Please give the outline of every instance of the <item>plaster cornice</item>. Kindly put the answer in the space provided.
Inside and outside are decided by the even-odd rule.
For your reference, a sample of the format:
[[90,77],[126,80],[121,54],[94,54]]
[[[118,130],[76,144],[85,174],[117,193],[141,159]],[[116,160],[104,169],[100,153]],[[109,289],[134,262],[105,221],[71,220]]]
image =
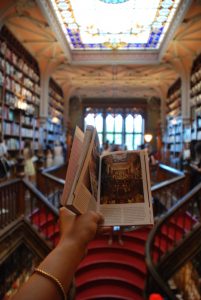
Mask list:
[[71,52],[67,41],[63,31],[58,21],[53,8],[49,0],[36,0],[37,3],[41,10],[43,14],[46,18],[50,27],[55,34],[57,39],[61,46],[67,58],[68,62],[71,62],[72,58],[71,56]]
[[161,60],[166,50],[168,45],[173,37],[176,31],[176,30],[181,23],[186,13],[192,2],[192,0],[184,0],[179,7],[177,11],[177,13],[174,20],[171,25],[167,33],[164,41],[162,45],[161,46],[159,56],[159,60]]

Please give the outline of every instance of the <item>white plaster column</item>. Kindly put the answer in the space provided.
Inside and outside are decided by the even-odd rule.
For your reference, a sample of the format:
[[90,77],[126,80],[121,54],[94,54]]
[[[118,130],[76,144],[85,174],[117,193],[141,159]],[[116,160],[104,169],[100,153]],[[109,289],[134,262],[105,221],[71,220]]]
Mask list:
[[181,77],[181,114],[183,122],[183,125],[188,125],[190,122],[190,85],[190,70],[187,72],[182,72]]
[[69,106],[70,100],[72,89],[71,85],[66,85],[63,87],[64,97],[64,110],[63,114],[64,120],[64,127],[68,128],[69,116]]
[[154,88],[156,89],[161,101],[160,114],[161,124],[161,128],[162,136],[165,132],[166,128],[166,100],[167,96],[168,86],[164,85],[163,87]]
[[48,116],[48,112],[49,94],[49,84],[50,76],[46,74],[41,74],[40,79],[40,89],[41,87],[40,94],[40,118],[42,119],[46,119]]
[[40,125],[40,144],[43,145],[45,140],[46,140],[46,130],[48,114],[48,110],[49,94],[49,82],[50,76],[45,74],[41,74],[40,79],[40,85],[41,89],[40,90],[40,111],[39,115]]
[[190,124],[190,82],[191,70],[193,59],[193,52],[192,54],[184,58],[177,59],[177,60],[173,62],[174,68],[178,73],[181,79],[181,116],[183,121],[183,125],[188,124],[186,125]]

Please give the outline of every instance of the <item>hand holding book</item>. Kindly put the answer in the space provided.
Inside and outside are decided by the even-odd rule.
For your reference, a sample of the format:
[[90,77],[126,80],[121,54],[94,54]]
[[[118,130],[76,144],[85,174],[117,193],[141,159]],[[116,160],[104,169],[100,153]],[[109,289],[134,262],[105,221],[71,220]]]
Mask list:
[[[76,129],[66,177],[66,181],[61,201],[62,205],[66,206],[76,213],[83,213],[89,210],[94,210],[102,213],[104,217],[105,221],[104,225],[109,226],[120,225],[118,226],[138,225],[153,224],[153,215],[149,168],[147,150],[120,151],[108,153],[104,155],[100,155],[98,136],[95,128],[89,125],[79,142],[77,133],[80,129]],[[74,147],[80,143],[81,147],[79,158],[75,161],[73,157],[75,156]],[[65,186],[69,186],[69,181],[72,183],[68,192]]]

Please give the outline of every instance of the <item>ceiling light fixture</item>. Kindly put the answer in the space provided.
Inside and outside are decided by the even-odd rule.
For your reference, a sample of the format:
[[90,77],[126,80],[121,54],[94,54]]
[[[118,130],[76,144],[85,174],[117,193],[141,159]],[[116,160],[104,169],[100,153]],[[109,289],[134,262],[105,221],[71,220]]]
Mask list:
[[148,133],[144,135],[144,139],[146,143],[150,143],[153,137],[153,135],[149,133]]

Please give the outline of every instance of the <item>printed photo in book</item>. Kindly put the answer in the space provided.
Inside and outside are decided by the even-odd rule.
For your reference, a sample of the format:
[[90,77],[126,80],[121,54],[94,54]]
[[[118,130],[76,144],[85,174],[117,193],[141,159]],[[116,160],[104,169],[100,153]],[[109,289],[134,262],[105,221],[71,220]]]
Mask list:
[[[70,191],[64,187],[61,203],[76,213],[83,213],[91,209],[101,212],[103,214],[105,221],[104,225],[108,226],[121,225],[119,226],[138,225],[153,224],[153,215],[148,156],[147,150],[119,151],[111,152],[101,156],[97,132],[93,126],[88,126],[80,143],[80,149],[79,158],[74,159],[73,146],[78,144],[76,132],[74,139],[67,172],[65,186],[69,186],[68,180],[70,183]],[[75,130],[80,132],[80,128]]]

